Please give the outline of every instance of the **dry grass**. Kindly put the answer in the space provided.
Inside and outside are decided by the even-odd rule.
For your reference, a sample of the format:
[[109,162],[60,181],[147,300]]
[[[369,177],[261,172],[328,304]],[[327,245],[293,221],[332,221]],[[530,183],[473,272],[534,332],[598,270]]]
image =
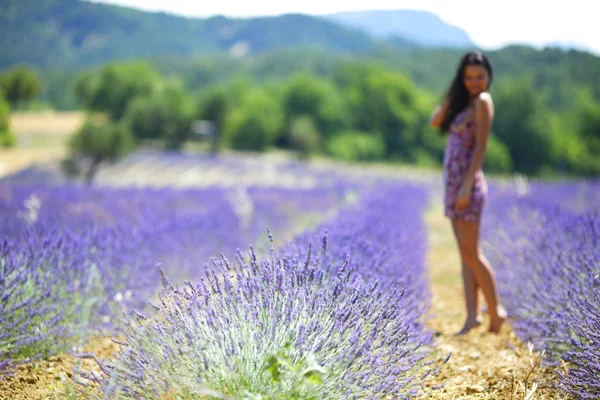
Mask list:
[[84,121],[85,115],[80,112],[56,112],[50,111],[48,112],[12,112],[10,118],[10,124],[11,130],[17,134],[17,136],[32,134],[49,136],[64,135],[71,135]]
[[67,141],[84,121],[84,114],[77,112],[15,112],[10,115],[10,126],[17,139],[17,144],[16,148],[4,149],[0,148],[0,177],[16,172],[33,164],[50,162],[59,160],[67,156]]

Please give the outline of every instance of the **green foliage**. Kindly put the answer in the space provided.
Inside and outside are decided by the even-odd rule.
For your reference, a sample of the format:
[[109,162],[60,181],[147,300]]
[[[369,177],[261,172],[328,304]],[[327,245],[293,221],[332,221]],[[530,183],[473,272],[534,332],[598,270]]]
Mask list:
[[[405,74],[394,71],[375,61],[340,61],[331,65],[330,78],[304,72],[296,72],[285,79],[258,81],[242,69],[228,80],[216,81],[198,91],[195,105],[190,98],[191,89],[182,81],[161,79],[147,64],[111,64],[99,70],[89,70],[80,75],[75,87],[80,98],[87,99],[98,111],[115,108],[111,115],[120,115],[119,104],[127,104],[126,120],[136,138],[162,141],[169,148],[180,148],[189,136],[192,119],[206,119],[216,124],[217,130],[213,152],[225,147],[246,150],[262,151],[274,146],[296,150],[304,157],[321,152],[346,160],[397,160],[429,166],[440,166],[446,139],[428,125],[428,118],[437,101],[432,93],[415,86]],[[599,102],[595,97],[595,89],[565,86],[560,89],[573,96],[568,107],[552,111],[547,90],[537,90],[539,76],[533,72],[517,76],[500,78],[494,84],[492,92],[497,110],[483,166],[491,172],[506,173],[514,171],[529,174],[565,173],[591,175],[598,173],[597,111]],[[137,68],[144,70],[149,78],[139,79],[142,75]],[[453,53],[449,50],[439,56],[450,57]],[[294,52],[280,52],[288,57]]]
[[231,102],[229,98],[226,89],[222,86],[208,88],[208,91],[203,92],[198,104],[198,117],[203,120],[207,120],[213,123],[215,127],[212,145],[212,152],[215,153],[221,150],[222,143],[221,136],[229,110],[231,106]]
[[234,149],[244,150],[263,151],[274,145],[278,135],[281,131],[283,126],[283,119],[280,104],[265,91],[260,89],[253,89],[251,92],[245,95],[241,105],[232,110],[231,114],[228,115],[223,134],[223,140]]
[[[273,383],[278,384],[282,381],[282,375],[286,375],[286,378],[296,380],[295,384],[291,385],[294,391],[286,394],[290,400],[317,400],[314,396],[308,395],[311,385],[321,385],[328,370],[321,366],[313,353],[304,354],[300,360],[294,361],[292,356],[293,348],[290,339],[284,345],[282,349],[271,354],[266,359],[263,367],[269,374]],[[250,400],[255,398],[251,393],[245,397]]]
[[16,143],[16,139],[12,133],[11,133],[9,125],[10,107],[9,103],[5,100],[2,92],[0,89],[0,147],[13,147]]
[[581,95],[576,106],[576,115],[579,126],[577,131],[580,137],[585,143],[590,152],[597,155],[600,154],[600,102],[596,102],[588,93]]
[[512,171],[512,165],[513,163],[508,149],[505,144],[500,141],[492,131],[488,137],[487,148],[483,164],[486,171],[501,173],[508,173]]
[[[23,63],[1,75],[0,86],[10,81],[30,83],[9,85],[20,108],[28,93],[40,93],[39,101],[25,104],[28,108],[52,106],[57,109],[83,108],[108,114],[115,121],[124,118],[137,139],[157,139],[169,148],[179,149],[188,137],[191,120],[198,118],[213,121],[218,128],[214,151],[222,147],[261,150],[274,146],[298,150],[304,156],[320,152],[348,159],[364,159],[362,147],[369,148],[368,154],[379,154],[379,139],[383,145],[380,159],[440,166],[446,140],[425,123],[454,72],[463,49],[424,49],[398,38],[388,41],[373,40],[362,34],[315,18],[299,15],[241,20],[218,17],[198,21],[165,14],[150,14],[120,7],[70,0],[8,0],[2,7],[0,22],[4,29],[0,44],[11,51],[0,52],[0,67]],[[497,111],[484,165],[491,172],[551,173],[591,175],[600,174],[598,127],[600,99],[600,57],[581,51],[548,48],[540,50],[525,46],[513,46],[487,52],[496,69],[492,89]],[[378,139],[369,138],[372,148],[365,143],[366,132],[377,132]],[[0,134],[0,142],[15,143],[12,135]],[[181,85],[163,81],[167,75],[181,80]],[[341,144],[341,138],[355,132],[347,144]],[[44,66],[36,73],[24,65]],[[248,99],[258,97],[258,106]],[[91,70],[81,70],[82,66],[94,66]],[[146,61],[126,61],[139,58]]]
[[116,6],[76,0],[4,0],[0,17],[3,34],[0,38],[0,68],[20,61],[39,66],[79,67],[105,63],[111,60],[158,56],[179,56],[188,57],[198,54],[226,53],[236,46],[254,53],[297,45],[318,45],[330,51],[352,53],[369,51],[378,45],[365,32],[349,29],[321,18],[296,14],[248,19],[230,18],[219,16],[206,19],[195,19],[163,13],[150,13]]
[[307,115],[301,115],[293,118],[289,131],[289,141],[290,147],[298,151],[303,157],[307,157],[319,151],[321,146],[321,136],[312,117]]
[[190,133],[190,127],[193,119],[194,103],[180,81],[176,80],[169,80],[159,84],[150,96],[141,95],[134,97],[127,106],[127,111],[124,117],[132,132],[134,137],[139,140],[151,139],[163,139],[166,149],[180,149],[188,138]]
[[8,130],[0,130],[0,148],[7,148],[14,147],[16,144],[16,137]]
[[325,138],[340,130],[348,128],[349,116],[339,92],[331,82],[312,76],[305,74],[299,74],[290,78],[285,89],[282,100],[285,118],[288,125],[297,117],[303,115],[310,116],[313,120],[316,128]]
[[131,132],[123,122],[114,122],[110,121],[104,122],[88,119],[72,139],[71,144],[73,150],[81,154],[93,157],[95,159],[99,159],[113,161],[126,154],[133,148],[133,142]]
[[381,160],[385,154],[385,143],[381,134],[373,132],[347,131],[335,135],[328,140],[326,146],[326,150],[327,154],[346,161],[372,161]]
[[574,166],[573,166],[580,174],[587,175],[600,175],[600,157],[597,156],[600,154],[600,101],[594,101],[590,91],[581,91],[578,98],[574,114],[577,125],[576,131],[581,142],[582,152],[581,150]]
[[41,83],[40,78],[36,72],[24,65],[19,65],[9,70],[4,73],[0,74],[0,88],[4,93],[5,98],[15,109],[24,102],[32,99],[39,95],[41,91]]
[[376,66],[351,65],[342,70],[338,76],[338,84],[346,89],[346,96],[349,100],[351,113],[354,119],[353,126],[357,129],[363,131],[373,131],[382,133],[385,146],[386,156],[411,160],[413,156],[412,152],[422,131],[426,128],[429,111],[423,107],[425,103],[418,98],[422,95],[405,76]]
[[114,63],[108,64],[98,71],[87,71],[79,76],[75,84],[75,91],[80,101],[92,111],[107,112],[112,119],[117,120],[122,118],[126,110],[129,101],[138,96],[149,96],[153,91],[158,79],[158,73],[147,63],[140,60],[128,63]]
[[70,144],[73,155],[86,157],[91,159],[91,164],[89,169],[86,174],[86,180],[90,184],[95,175],[96,170],[100,163],[107,161],[114,161],[132,151],[134,147],[134,141],[133,136],[127,125],[123,122],[103,121],[99,121],[89,118],[76,134],[72,138]]
[[544,166],[553,164],[553,133],[551,129],[550,114],[544,106],[542,98],[536,93],[531,79],[523,78],[512,78],[501,81],[494,92],[494,101],[496,109],[493,125],[493,130],[497,135],[498,139],[506,145],[514,164],[514,169],[518,172],[528,174],[534,174],[540,171]]

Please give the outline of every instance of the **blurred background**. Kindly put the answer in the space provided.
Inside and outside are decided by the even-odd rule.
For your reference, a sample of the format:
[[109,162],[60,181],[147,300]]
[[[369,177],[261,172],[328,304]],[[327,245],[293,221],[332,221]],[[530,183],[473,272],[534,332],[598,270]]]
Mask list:
[[463,52],[477,48],[487,52],[496,73],[491,91],[497,109],[485,162],[486,172],[499,175],[519,174],[542,178],[599,176],[600,164],[600,36],[594,26],[592,6],[576,2],[550,4],[541,2],[403,1],[270,3],[266,1],[240,2],[209,2],[114,0],[109,3],[78,0],[2,0],[0,10],[0,177],[33,165],[54,165],[69,176],[91,183],[103,167],[141,152],[274,154],[310,160],[334,159],[352,163],[399,164],[434,170],[440,169],[445,139],[426,124],[431,112],[440,100]]

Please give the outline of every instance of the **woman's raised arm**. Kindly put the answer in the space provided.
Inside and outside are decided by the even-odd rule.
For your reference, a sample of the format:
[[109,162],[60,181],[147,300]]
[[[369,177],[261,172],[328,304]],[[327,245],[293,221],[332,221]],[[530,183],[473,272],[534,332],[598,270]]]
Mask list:
[[445,119],[448,108],[448,106],[446,100],[443,104],[436,107],[431,116],[429,122],[430,126],[434,127],[435,128],[439,128]]

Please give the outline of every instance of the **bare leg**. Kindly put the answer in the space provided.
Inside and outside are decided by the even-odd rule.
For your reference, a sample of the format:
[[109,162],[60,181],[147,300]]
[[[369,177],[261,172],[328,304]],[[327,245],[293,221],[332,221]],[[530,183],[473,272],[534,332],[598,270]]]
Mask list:
[[490,317],[489,332],[498,332],[507,316],[504,308],[500,302],[496,284],[495,275],[492,268],[479,247],[479,223],[460,220],[454,222],[458,238],[461,256],[464,263],[471,272],[477,284],[481,288],[488,305],[488,310]]
[[[489,331],[491,332],[498,333],[503,323],[507,318],[507,313],[504,307],[501,303],[497,289],[495,274],[492,267],[480,248],[478,255],[479,255],[478,259],[481,267],[485,270],[489,272],[494,288],[493,288],[496,301],[496,306],[494,309],[498,317],[497,319],[491,321]],[[491,310],[492,306],[488,304]]]
[[[464,292],[466,304],[466,311],[467,315],[465,323],[457,335],[463,335],[469,332],[473,328],[480,325],[482,321],[482,319],[478,311],[478,291],[479,287],[470,269],[466,265],[464,261],[462,263],[462,274],[464,286]],[[454,221],[452,222],[453,228],[458,244],[460,243]],[[460,251],[460,244],[459,249]]]

